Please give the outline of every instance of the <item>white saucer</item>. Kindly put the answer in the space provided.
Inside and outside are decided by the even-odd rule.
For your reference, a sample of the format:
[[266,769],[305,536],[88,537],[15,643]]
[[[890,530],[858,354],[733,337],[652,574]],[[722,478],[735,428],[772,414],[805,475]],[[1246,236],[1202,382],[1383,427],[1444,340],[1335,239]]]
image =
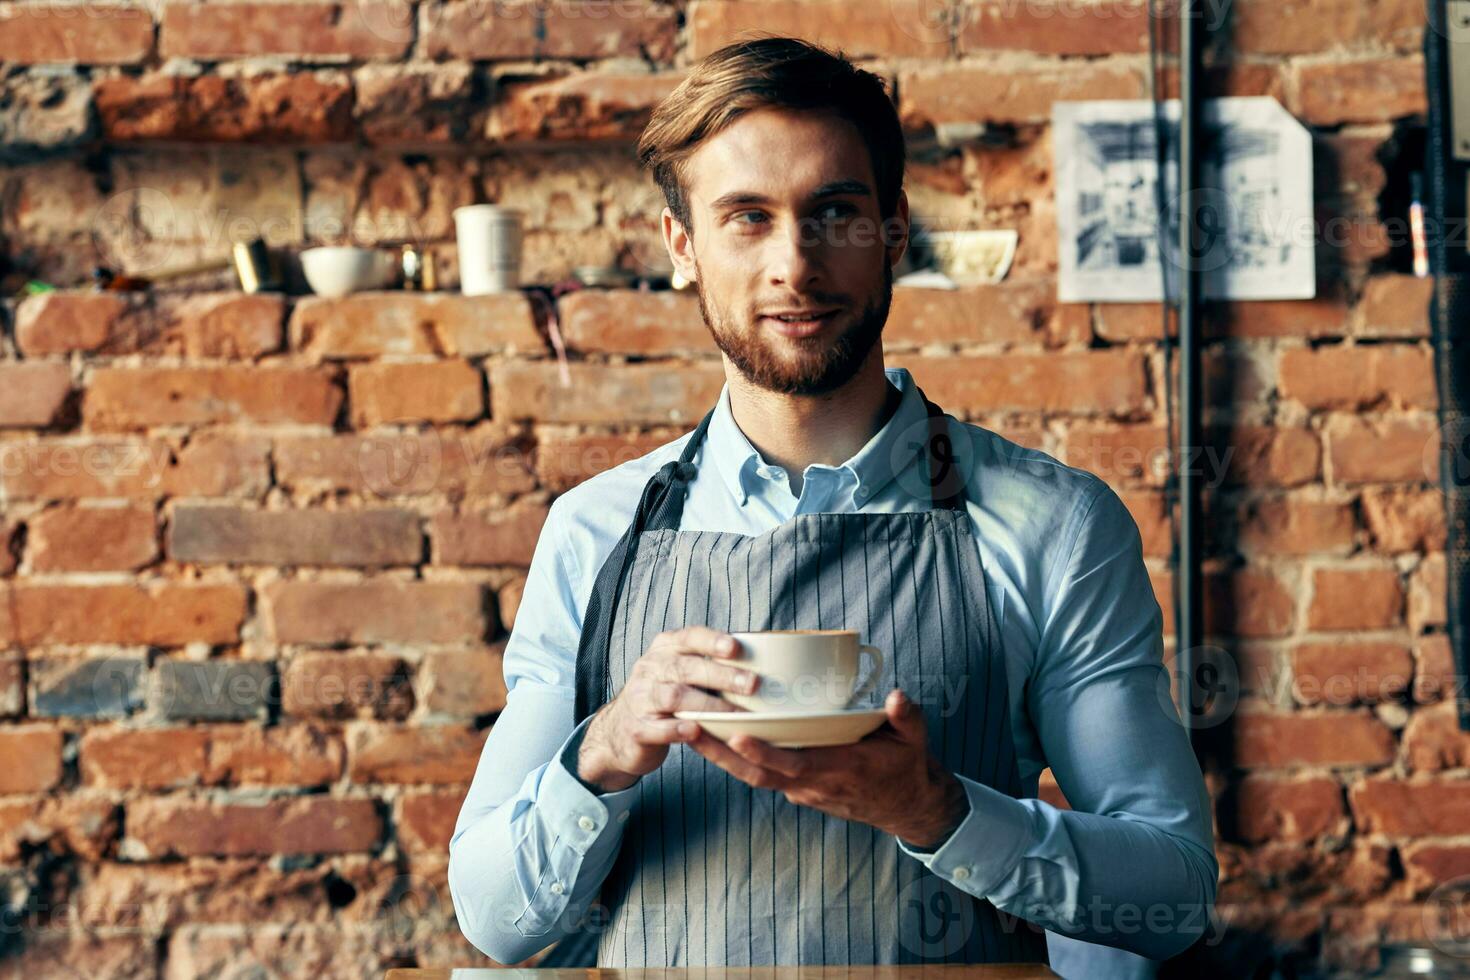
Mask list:
[[720,741],[726,741],[735,734],[748,734],[778,747],[789,748],[835,746],[850,744],[859,740],[880,726],[886,718],[885,709],[851,709],[802,712],[698,711],[680,711],[673,714],[677,719],[694,721]]

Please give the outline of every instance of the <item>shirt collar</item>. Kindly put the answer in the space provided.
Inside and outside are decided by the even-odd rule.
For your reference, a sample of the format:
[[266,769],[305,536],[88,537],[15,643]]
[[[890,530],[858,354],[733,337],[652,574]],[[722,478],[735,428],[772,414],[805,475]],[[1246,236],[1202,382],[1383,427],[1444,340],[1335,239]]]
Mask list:
[[[925,444],[927,409],[908,369],[891,367],[885,369],[886,379],[903,393],[898,408],[881,429],[852,457],[840,466],[856,476],[855,499],[860,502],[871,499],[895,476],[898,469],[909,465]],[[728,381],[722,388],[700,455],[700,467],[713,466],[737,501],[743,506],[761,478],[757,472],[761,467],[770,465],[748,439],[732,417]]]

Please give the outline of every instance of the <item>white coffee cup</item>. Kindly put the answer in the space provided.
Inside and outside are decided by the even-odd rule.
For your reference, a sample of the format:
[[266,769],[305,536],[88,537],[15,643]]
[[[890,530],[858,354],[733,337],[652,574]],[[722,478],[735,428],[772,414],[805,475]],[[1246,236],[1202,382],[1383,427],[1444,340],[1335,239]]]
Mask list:
[[480,295],[516,290],[519,285],[522,238],[522,214],[518,209],[489,204],[462,206],[454,210],[461,290],[464,295]]
[[[884,655],[875,647],[859,644],[856,631],[831,629],[731,632],[742,648],[737,663],[761,676],[754,693],[747,695],[721,691],[721,696],[738,707],[752,711],[790,713],[842,710],[872,690],[884,667]],[[867,654],[874,664],[859,684],[860,655]]]

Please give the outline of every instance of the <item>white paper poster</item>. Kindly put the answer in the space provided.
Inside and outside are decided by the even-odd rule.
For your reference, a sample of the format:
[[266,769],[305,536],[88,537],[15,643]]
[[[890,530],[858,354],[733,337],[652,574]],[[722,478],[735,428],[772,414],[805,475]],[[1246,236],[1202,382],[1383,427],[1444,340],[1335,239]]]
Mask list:
[[[1180,285],[1177,173],[1179,101],[1168,100],[1159,111],[1166,151],[1162,199],[1165,218],[1161,223],[1153,104],[1146,100],[1055,102],[1052,115],[1059,241],[1059,300],[1064,301],[1159,301],[1165,297],[1178,298]],[[1311,299],[1316,292],[1311,139],[1306,129],[1271,97],[1234,97],[1207,100],[1202,108],[1198,226],[1203,295],[1208,299]]]

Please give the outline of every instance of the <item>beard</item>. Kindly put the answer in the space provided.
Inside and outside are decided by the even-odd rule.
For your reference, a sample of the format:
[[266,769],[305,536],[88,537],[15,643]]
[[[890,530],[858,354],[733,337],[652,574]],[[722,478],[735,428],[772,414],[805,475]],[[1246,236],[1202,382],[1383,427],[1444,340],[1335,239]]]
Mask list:
[[[709,302],[705,294],[702,275],[695,282],[701,314],[718,347],[750,384],[772,392],[790,395],[811,396],[827,394],[842,387],[854,377],[879,340],[891,306],[893,268],[885,261],[883,265],[883,283],[879,292],[835,340],[828,340],[825,329],[805,338],[789,338],[767,332],[759,321],[739,323]],[[837,305],[824,297],[816,296],[812,305]]]

